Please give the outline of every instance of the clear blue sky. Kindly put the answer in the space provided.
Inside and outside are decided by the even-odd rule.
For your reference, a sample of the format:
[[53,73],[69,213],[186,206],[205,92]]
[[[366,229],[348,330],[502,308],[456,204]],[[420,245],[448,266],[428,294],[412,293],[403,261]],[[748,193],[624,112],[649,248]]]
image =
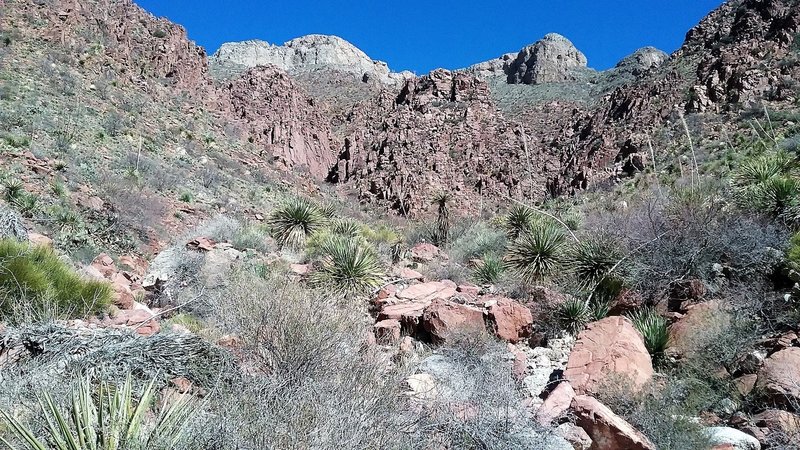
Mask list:
[[643,46],[652,45],[670,53],[680,46],[687,31],[712,10],[722,4],[723,0],[532,0],[515,2],[494,0],[443,0],[428,2],[381,0],[134,0],[141,6],[158,16],[163,16],[186,27],[190,37],[212,54],[224,42],[257,39],[279,44],[296,37],[308,34],[334,34],[350,41],[374,59],[386,61],[393,70],[412,70],[421,75],[437,67],[460,68],[510,52],[515,52],[551,31],[563,34],[587,55],[590,66],[599,69],[611,68],[618,60]]

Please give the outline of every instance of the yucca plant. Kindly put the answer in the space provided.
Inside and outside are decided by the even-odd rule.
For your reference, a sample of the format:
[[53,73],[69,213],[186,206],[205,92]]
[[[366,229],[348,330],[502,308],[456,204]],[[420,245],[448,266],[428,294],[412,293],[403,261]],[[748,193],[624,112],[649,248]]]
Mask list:
[[358,221],[347,218],[337,219],[331,221],[329,228],[331,233],[344,236],[355,237],[361,236],[363,233],[363,226]]
[[316,204],[306,199],[300,198],[294,198],[285,202],[271,213],[268,222],[273,236],[282,247],[299,248],[305,243],[306,238],[323,227],[328,220]]
[[600,300],[595,299],[588,305],[590,319],[593,321],[598,321],[608,317],[610,311],[611,305],[610,301],[604,300]]
[[536,216],[535,212],[529,207],[522,205],[516,205],[511,208],[503,219],[502,224],[507,234],[510,239],[515,239],[528,230],[533,226]]
[[610,276],[610,272],[621,259],[622,255],[616,243],[609,239],[601,237],[593,237],[585,239],[574,245],[568,255],[568,266],[579,281],[584,286],[594,289]]
[[582,300],[576,299],[569,299],[557,306],[556,317],[561,327],[569,333],[574,335],[580,332],[589,322],[592,319],[590,307]]
[[505,263],[500,259],[491,255],[486,255],[476,266],[473,272],[473,278],[476,283],[481,284],[496,284],[502,277],[505,271]]
[[437,212],[436,229],[434,233],[434,241],[439,247],[446,245],[449,241],[451,227],[449,205],[452,200],[452,195],[448,193],[444,192],[434,195],[433,202],[437,207]]
[[321,259],[311,276],[311,281],[315,284],[327,288],[340,295],[366,295],[371,290],[380,286],[385,276],[376,253],[372,247],[363,239],[356,239],[334,235],[325,241],[320,248]]
[[24,217],[32,217],[34,213],[35,213],[39,206],[38,198],[34,195],[23,193],[14,199],[12,203],[19,211]]
[[195,407],[194,402],[185,395],[165,401],[157,411],[153,410],[156,394],[154,381],[147,386],[141,396],[135,397],[132,379],[130,375],[121,387],[102,381],[96,390],[88,378],[81,379],[73,388],[69,406],[63,411],[48,392],[43,392],[40,398],[41,413],[45,416],[47,437],[38,436],[10,413],[1,410],[0,414],[8,424],[11,434],[19,443],[14,445],[6,438],[0,437],[0,441],[11,450],[142,450],[154,448],[175,448],[184,436],[186,425]]
[[662,359],[669,342],[668,321],[652,308],[642,308],[628,315],[634,326],[643,336],[645,346],[652,357],[657,361]]
[[14,178],[5,180],[4,185],[4,192],[5,198],[7,202],[12,203],[20,197],[24,192],[24,186],[21,180]]
[[82,227],[82,221],[80,215],[76,212],[68,207],[58,207],[52,212],[53,222],[58,230],[62,232],[74,232],[78,230]]
[[733,176],[733,182],[740,204],[745,207],[762,211],[770,214],[781,215],[787,207],[791,206],[800,193],[800,183],[797,172],[798,162],[796,158],[784,151],[778,151],[765,154],[743,162]]
[[526,282],[539,282],[556,273],[562,266],[565,247],[565,237],[561,229],[549,222],[540,221],[535,223],[524,232],[509,246],[506,259],[508,266],[516,271]]

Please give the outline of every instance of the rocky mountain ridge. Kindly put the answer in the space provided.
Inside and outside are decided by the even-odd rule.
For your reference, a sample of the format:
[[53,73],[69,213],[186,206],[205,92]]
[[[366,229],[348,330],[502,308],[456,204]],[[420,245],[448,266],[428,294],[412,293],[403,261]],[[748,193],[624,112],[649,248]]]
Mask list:
[[[154,18],[127,0],[88,2],[61,0],[40,4],[6,0],[18,26],[33,17],[46,25],[34,24],[25,34],[84,53],[79,70],[99,73],[111,64],[135,88],[152,91],[156,82],[194,99],[187,108],[201,107],[246,131],[246,139],[261,149],[249,157],[251,164],[307,170],[317,182],[332,182],[355,192],[362,201],[388,205],[407,215],[426,211],[432,193],[447,188],[465,208],[484,197],[495,203],[509,197],[536,201],[573,192],[644,169],[648,164],[648,142],[658,144],[658,135],[682,114],[732,111],[763,99],[776,102],[775,108],[792,104],[796,97],[797,57],[798,8],[791,0],[748,0],[726,3],[688,33],[685,45],[668,59],[655,49],[642,49],[609,71],[592,74],[583,55],[565,38],[553,34],[516,54],[463,71],[440,70],[415,78],[392,78],[387,68],[338,38],[315,36],[295,40],[282,47],[250,43],[244,48],[258,49],[236,56],[235,45],[208,60],[204,51],[188,40],[184,29]],[[223,59],[238,64],[238,71],[260,59],[280,66],[272,69],[252,68],[224,81],[213,81],[211,74]],[[87,53],[86,35],[99,35],[104,43],[99,53]],[[484,76],[501,70],[506,79]],[[387,77],[398,85],[382,83]],[[140,18],[123,21],[119,17]]]

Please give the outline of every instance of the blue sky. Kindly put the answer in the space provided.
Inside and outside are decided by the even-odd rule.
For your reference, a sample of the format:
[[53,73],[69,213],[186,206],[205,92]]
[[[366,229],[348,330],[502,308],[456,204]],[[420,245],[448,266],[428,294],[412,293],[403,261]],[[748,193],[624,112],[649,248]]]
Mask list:
[[379,0],[280,0],[274,1],[216,0],[134,0],[141,6],[158,16],[163,16],[186,27],[190,37],[212,53],[224,42],[257,39],[279,44],[296,37],[308,34],[334,34],[350,41],[374,59],[386,61],[393,70],[410,70],[422,75],[437,67],[459,68],[515,51],[551,32],[563,34],[586,54],[591,67],[602,69],[614,66],[618,60],[643,46],[651,45],[671,53],[681,45],[687,31],[709,12],[721,4],[722,0],[535,0],[513,2],[494,0],[442,0],[430,2]]

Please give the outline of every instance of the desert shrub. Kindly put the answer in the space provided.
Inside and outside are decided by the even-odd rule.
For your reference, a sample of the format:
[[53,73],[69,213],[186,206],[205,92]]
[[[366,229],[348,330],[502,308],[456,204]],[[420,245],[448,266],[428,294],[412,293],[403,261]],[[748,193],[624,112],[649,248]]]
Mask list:
[[230,242],[236,249],[253,249],[263,253],[267,253],[271,250],[268,239],[269,234],[267,229],[263,226],[259,224],[247,223],[243,223],[230,235]]
[[361,314],[350,305],[344,307],[333,301],[325,290],[310,290],[276,274],[263,278],[247,272],[239,272],[234,275],[229,286],[210,304],[212,317],[225,332],[238,335],[242,343],[240,353],[252,373],[224,384],[208,400],[209,415],[197,418],[191,432],[193,448],[218,449],[241,448],[401,448],[405,433],[412,429],[413,420],[401,391],[401,381],[406,372],[401,365],[387,372],[377,356],[365,348]]
[[375,251],[369,243],[362,239],[339,235],[335,235],[328,238],[320,247],[320,259],[311,276],[311,281],[341,295],[365,295],[382,284],[384,274]]
[[17,197],[12,201],[12,205],[18,210],[23,217],[27,217],[29,218],[33,216],[39,208],[39,199],[36,195],[24,193]]
[[543,280],[555,274],[563,265],[566,239],[561,228],[549,222],[543,221],[537,221],[514,241],[509,246],[506,260],[509,266],[517,272],[525,280],[529,282],[535,282]]
[[21,180],[15,178],[11,178],[4,181],[4,195],[7,202],[12,203],[19,198],[25,193],[23,184]]
[[629,317],[636,329],[642,334],[645,346],[656,363],[662,360],[669,341],[668,323],[666,319],[660,315],[652,308],[644,308],[630,314]]
[[659,385],[652,383],[641,389],[632,389],[628,381],[610,378],[597,392],[598,399],[648,437],[658,449],[671,450],[704,450],[709,448],[709,442],[703,431],[703,426],[692,420],[700,411],[687,403],[687,395],[692,387],[681,381],[670,378]]
[[52,249],[42,246],[36,246],[7,239],[0,240],[0,317],[23,311],[48,311],[60,317],[80,317],[101,311],[111,302],[111,288],[104,282],[84,280],[61,260]]
[[560,326],[570,334],[578,334],[592,319],[592,312],[589,305],[585,301],[578,299],[569,299],[556,307],[556,317]]
[[309,200],[301,198],[294,198],[286,201],[272,212],[267,223],[270,227],[273,236],[282,247],[296,248],[301,247],[309,236],[324,226],[327,220],[324,212],[314,203]]
[[790,242],[790,247],[787,253],[787,258],[789,262],[796,270],[800,270],[800,232],[795,233]]
[[498,283],[504,274],[505,270],[505,263],[500,259],[491,255],[487,255],[478,263],[473,271],[473,278],[477,284],[494,284]]
[[471,224],[457,237],[452,241],[448,252],[451,258],[461,263],[466,263],[474,259],[479,259],[488,256],[500,257],[504,252],[507,240],[504,232],[500,229],[494,228],[485,222],[476,222]]
[[129,376],[121,387],[101,381],[96,391],[89,378],[83,378],[76,382],[71,394],[66,411],[60,407],[48,391],[42,391],[40,401],[41,413],[46,423],[46,438],[34,432],[7,410],[0,413],[9,426],[14,444],[0,437],[0,441],[13,450],[24,449],[39,450],[49,448],[46,442],[54,442],[59,449],[81,450],[150,449],[172,449],[177,447],[184,437],[187,423],[196,405],[186,396],[164,399],[159,407],[155,407],[156,393],[154,379],[138,397],[134,391],[133,379]]

